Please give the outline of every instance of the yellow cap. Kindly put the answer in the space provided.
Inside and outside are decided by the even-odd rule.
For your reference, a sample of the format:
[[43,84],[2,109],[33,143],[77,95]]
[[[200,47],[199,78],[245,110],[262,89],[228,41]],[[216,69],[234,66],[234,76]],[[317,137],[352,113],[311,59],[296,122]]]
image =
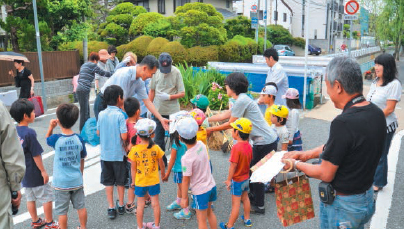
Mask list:
[[250,120],[245,118],[239,118],[234,122],[230,124],[234,129],[238,130],[243,133],[250,134],[252,129],[252,124]]
[[289,111],[287,107],[283,105],[272,105],[270,108],[270,110],[271,114],[272,114],[278,117],[283,118],[288,118],[288,115]]

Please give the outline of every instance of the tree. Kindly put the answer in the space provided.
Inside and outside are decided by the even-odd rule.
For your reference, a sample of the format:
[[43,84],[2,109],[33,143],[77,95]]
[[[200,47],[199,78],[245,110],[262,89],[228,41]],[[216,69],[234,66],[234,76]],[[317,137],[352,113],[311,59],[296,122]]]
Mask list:
[[267,29],[267,39],[272,42],[272,44],[276,45],[277,44],[293,44],[293,37],[287,29],[280,25],[269,25]]
[[240,35],[245,37],[254,38],[255,34],[254,30],[251,27],[251,20],[248,18],[244,16],[238,16],[237,18],[231,19],[226,20],[224,27],[227,31],[227,38],[230,39],[237,35]]
[[143,30],[144,35],[155,37],[164,37],[168,39],[169,39],[173,36],[170,36],[170,31],[172,30],[172,26],[170,21],[166,18],[162,18],[155,22],[150,23],[145,26]]
[[173,27],[174,35],[181,37],[181,43],[187,47],[199,46],[218,45],[224,44],[227,39],[227,32],[223,24],[223,15],[215,9],[212,5],[197,2],[185,4],[184,6],[178,7],[175,13],[175,17],[169,18]]
[[350,25],[348,24],[344,24],[343,27],[343,36],[344,38],[348,38],[349,40],[350,36]]
[[136,36],[144,34],[143,29],[148,25],[156,22],[160,20],[160,19],[164,19],[164,15],[163,17],[161,14],[154,12],[151,12],[147,13],[142,13],[137,16],[132,22],[129,32],[130,34]]
[[107,41],[109,43],[117,46],[128,42],[130,38],[129,30],[135,18],[139,15],[147,12],[145,8],[141,6],[136,6],[130,2],[126,2],[117,5],[114,9],[109,12],[109,16],[106,18],[106,22],[101,24],[99,28],[98,33],[102,39]]

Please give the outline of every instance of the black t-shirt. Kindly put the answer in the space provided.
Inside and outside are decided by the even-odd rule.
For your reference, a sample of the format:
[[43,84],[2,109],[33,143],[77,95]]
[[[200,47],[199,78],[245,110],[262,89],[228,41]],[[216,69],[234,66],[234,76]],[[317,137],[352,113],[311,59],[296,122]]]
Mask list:
[[20,73],[17,69],[17,74],[16,76],[19,83],[20,88],[21,86],[20,94],[20,98],[29,98],[32,84],[30,79],[28,77],[32,74],[30,70],[26,68],[24,68]]
[[23,187],[28,187],[30,188],[39,186],[44,185],[43,176],[42,178],[41,172],[34,161],[33,157],[37,156],[41,156],[43,150],[39,142],[38,143],[36,132],[32,129],[26,126],[17,126],[16,129],[22,145],[25,157],[26,168],[26,172],[22,182]]
[[369,105],[361,107],[352,107],[348,109],[332,121],[330,129],[330,135],[321,158],[330,162],[335,165],[339,166],[334,179],[331,183],[335,190],[347,194],[359,194],[368,190],[372,185],[376,168],[380,159],[386,134],[386,122],[384,114],[376,105],[370,103]]

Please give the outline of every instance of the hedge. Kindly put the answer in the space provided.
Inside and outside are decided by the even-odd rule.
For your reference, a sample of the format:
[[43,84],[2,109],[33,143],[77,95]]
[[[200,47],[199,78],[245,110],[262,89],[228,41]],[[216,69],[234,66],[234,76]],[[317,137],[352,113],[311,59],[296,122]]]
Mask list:
[[161,52],[166,52],[170,54],[173,60],[173,64],[185,63],[186,62],[188,53],[184,46],[182,45],[177,41],[167,43],[164,47],[163,46]]
[[164,46],[170,42],[168,40],[164,38],[159,37],[154,39],[149,43],[149,44],[147,48],[147,54],[153,55],[157,58],[158,58],[160,54],[163,51],[161,51]]
[[306,43],[305,39],[298,37],[294,37],[293,40],[293,44],[298,47],[305,49],[305,45]]
[[[80,59],[83,63],[84,62],[83,53],[83,42],[81,41],[76,41],[74,42],[68,42],[61,45],[59,45],[59,51],[79,50],[80,55]],[[107,49],[109,45],[105,42],[95,41],[89,41],[88,44],[88,55],[92,52],[97,52],[101,49]]]
[[139,62],[147,55],[147,48],[153,39],[152,37],[148,36],[141,36],[127,44],[122,45],[117,47],[118,52],[116,56],[120,59],[122,59],[125,53],[130,51],[136,54]]
[[225,62],[251,62],[252,58],[252,54],[253,55],[257,54],[258,45],[253,39],[249,38],[247,38],[237,35],[232,39],[227,42],[219,48],[219,60]]
[[188,63],[192,65],[193,66],[206,66],[208,61],[218,61],[219,59],[219,47],[217,46],[207,46],[205,47],[197,46],[188,49]]

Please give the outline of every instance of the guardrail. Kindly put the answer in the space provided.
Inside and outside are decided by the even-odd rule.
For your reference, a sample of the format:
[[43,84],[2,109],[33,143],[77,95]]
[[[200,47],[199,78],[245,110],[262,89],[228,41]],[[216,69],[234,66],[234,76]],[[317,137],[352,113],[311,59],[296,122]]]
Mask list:
[[[382,49],[378,46],[375,47],[365,48],[358,50],[352,51],[351,53],[351,57],[355,57],[354,58],[369,54],[377,52],[378,52]],[[347,56],[348,56],[348,51],[347,51],[345,52],[344,52],[332,54],[327,55],[327,57]]]

